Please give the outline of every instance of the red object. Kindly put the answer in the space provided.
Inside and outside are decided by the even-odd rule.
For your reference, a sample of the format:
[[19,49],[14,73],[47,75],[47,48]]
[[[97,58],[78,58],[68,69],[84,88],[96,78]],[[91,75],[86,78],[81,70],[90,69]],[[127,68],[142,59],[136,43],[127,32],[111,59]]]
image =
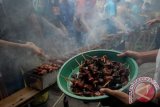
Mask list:
[[152,100],[154,98],[155,94],[155,89],[153,85],[149,90],[147,94],[143,95],[149,98],[151,99],[149,100],[142,97],[138,99],[138,101],[143,102],[148,102]]
[[76,7],[76,12],[77,16],[79,16],[83,13],[85,5],[85,0],[77,0]]

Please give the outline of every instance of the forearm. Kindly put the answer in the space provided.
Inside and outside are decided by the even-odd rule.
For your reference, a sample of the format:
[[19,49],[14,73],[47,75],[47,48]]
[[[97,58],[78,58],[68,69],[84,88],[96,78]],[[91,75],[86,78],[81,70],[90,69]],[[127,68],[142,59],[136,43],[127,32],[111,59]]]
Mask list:
[[117,90],[114,91],[109,94],[111,95],[122,101],[123,103],[128,104],[129,104],[129,98],[128,94],[127,94],[123,92],[121,92]]
[[156,94],[155,98],[156,98],[160,99],[160,91]]
[[152,50],[154,51],[141,52],[140,51],[139,55],[141,58],[143,63],[151,62],[155,62],[156,61],[157,53],[158,55],[158,50]]
[[0,46],[3,47],[7,46],[10,47],[16,47],[25,48],[26,47],[25,44],[16,43],[3,40],[0,40]]

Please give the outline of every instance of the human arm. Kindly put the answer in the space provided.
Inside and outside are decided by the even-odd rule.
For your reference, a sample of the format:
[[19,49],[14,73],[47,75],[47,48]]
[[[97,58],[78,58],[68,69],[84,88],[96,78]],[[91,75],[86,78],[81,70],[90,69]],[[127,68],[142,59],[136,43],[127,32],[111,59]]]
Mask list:
[[28,49],[34,53],[41,56],[44,56],[44,53],[42,49],[38,47],[33,43],[31,42],[27,42],[24,44],[12,42],[3,40],[0,40],[0,47],[10,47],[19,48],[23,48]]
[[159,92],[157,92],[156,96],[155,94],[155,99],[160,99],[160,90]]
[[17,47],[24,48],[26,46],[23,44],[17,43],[4,40],[0,40],[0,46],[3,47]]
[[100,89],[100,92],[105,93],[114,97],[120,100],[124,103],[127,104],[129,104],[129,95],[125,93],[118,90],[112,90],[108,88],[104,88]]
[[160,17],[150,20],[146,23],[147,25],[151,26],[157,23],[160,23]]
[[131,57],[135,59],[139,65],[143,64],[144,63],[151,62],[155,62],[156,61],[157,53],[158,55],[158,50],[151,50],[153,51],[142,52],[128,51],[125,52],[121,54],[118,54],[119,57],[125,57],[126,56]]
[[[117,55],[120,57],[124,57],[126,56],[131,57],[135,59],[139,65],[140,65],[147,62],[154,62],[156,61],[157,53],[158,55],[158,50],[152,50],[154,51],[143,52],[127,51],[123,53]],[[128,104],[129,104],[129,98],[128,94],[125,93],[118,90],[112,90],[107,88],[104,88],[100,89],[101,92],[112,96],[122,101],[123,103]],[[160,97],[160,93],[159,92],[156,96],[156,98]]]

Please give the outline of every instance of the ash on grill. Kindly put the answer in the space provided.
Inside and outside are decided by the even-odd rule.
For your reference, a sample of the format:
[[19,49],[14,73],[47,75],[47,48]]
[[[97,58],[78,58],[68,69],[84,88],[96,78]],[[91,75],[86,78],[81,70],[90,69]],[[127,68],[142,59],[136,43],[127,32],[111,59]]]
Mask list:
[[123,64],[119,62],[111,61],[106,57],[108,56],[97,57],[95,56],[90,59],[86,59],[84,62],[84,63],[79,66],[79,74],[74,74],[72,75],[71,84],[72,82],[71,87],[72,91],[77,95],[82,96],[99,96],[104,94],[99,92],[100,88],[105,87],[107,87],[111,89],[120,89],[120,88],[128,83],[129,69]]

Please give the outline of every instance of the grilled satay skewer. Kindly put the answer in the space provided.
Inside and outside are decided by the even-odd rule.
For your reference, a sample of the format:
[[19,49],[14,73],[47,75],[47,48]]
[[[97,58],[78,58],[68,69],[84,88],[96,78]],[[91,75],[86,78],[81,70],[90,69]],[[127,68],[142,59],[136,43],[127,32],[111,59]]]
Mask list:
[[102,87],[104,88],[109,84],[111,80],[110,80],[106,82]]

